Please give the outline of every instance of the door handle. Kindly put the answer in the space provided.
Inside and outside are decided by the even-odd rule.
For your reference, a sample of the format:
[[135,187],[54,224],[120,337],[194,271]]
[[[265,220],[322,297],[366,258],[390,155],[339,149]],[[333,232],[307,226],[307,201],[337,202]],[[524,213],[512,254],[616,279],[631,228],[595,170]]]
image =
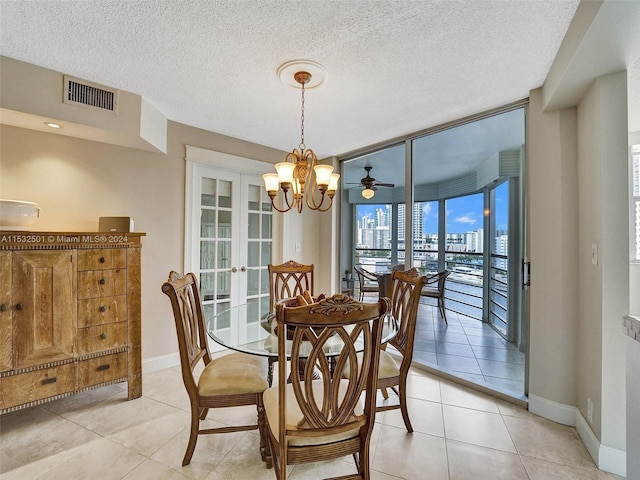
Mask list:
[[231,268],[231,272],[234,273],[238,272],[237,271],[237,269],[235,266]]
[[242,266],[240,270],[243,272],[244,272],[248,269],[244,266]]

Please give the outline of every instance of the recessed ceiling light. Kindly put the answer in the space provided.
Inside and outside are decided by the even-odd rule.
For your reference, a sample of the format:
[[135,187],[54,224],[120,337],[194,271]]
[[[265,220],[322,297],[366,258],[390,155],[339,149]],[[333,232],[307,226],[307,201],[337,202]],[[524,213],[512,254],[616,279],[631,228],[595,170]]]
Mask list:
[[56,123],[50,122],[45,122],[45,126],[46,124],[48,127],[56,129],[61,128],[61,125]]

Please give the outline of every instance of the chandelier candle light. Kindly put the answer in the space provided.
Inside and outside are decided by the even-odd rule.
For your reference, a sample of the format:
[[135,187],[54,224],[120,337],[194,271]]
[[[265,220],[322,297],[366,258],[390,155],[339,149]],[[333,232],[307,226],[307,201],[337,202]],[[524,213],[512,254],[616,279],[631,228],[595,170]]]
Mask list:
[[[323,67],[314,62],[304,61],[287,62],[279,68],[278,73],[281,79],[292,86],[297,86],[283,78],[293,69],[298,70],[293,73],[293,80],[301,87],[301,141],[298,148],[289,153],[284,161],[275,165],[277,173],[269,173],[263,175],[264,184],[274,209],[280,212],[287,212],[295,208],[300,214],[305,203],[310,210],[326,211],[331,208],[340,175],[333,172],[334,168],[330,165],[319,164],[316,156],[311,149],[307,149],[304,140],[304,116],[305,86],[311,82],[312,76],[309,70],[314,70],[326,73]],[[279,189],[283,191],[285,208],[281,209],[274,204]],[[323,77],[313,86],[320,86],[324,81]]]

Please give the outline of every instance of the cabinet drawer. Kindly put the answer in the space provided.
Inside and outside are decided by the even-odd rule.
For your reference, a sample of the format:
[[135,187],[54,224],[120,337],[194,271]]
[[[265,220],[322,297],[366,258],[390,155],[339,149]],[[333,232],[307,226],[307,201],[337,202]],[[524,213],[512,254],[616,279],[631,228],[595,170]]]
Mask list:
[[82,388],[118,379],[127,377],[127,352],[95,358],[84,361],[78,363],[78,388]]
[[93,270],[100,270],[109,269],[126,268],[126,249],[91,249],[87,250],[78,250],[78,271]]
[[78,298],[82,299],[122,295],[126,295],[126,269],[114,269],[110,270],[86,271],[78,271]]
[[25,404],[33,401],[43,399],[71,391],[75,390],[76,386],[76,364],[72,363],[46,369],[10,376],[0,379],[2,385],[0,389],[0,409],[8,408],[13,406]]
[[127,320],[127,299],[126,295],[109,297],[103,297],[84,299],[78,301],[78,328],[111,323],[122,322]]
[[126,346],[127,342],[126,322],[120,322],[111,324],[82,328],[78,330],[78,353],[80,356]]

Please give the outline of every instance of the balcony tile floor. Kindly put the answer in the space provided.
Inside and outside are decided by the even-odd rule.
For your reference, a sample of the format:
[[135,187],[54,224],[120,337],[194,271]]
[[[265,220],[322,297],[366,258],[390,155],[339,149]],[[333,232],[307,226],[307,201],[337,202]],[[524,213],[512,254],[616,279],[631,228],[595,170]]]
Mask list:
[[516,398],[524,399],[524,386],[525,354],[519,351],[515,345],[504,340],[493,328],[479,321],[449,310],[446,311],[448,326],[444,321],[432,301],[423,300],[419,308],[414,350],[414,362],[500,392]]
[[[127,402],[125,384],[112,385],[28,409],[0,416],[0,480],[73,480],[77,479],[172,480],[272,479],[276,476],[260,461],[258,437],[256,431],[204,436],[199,438],[191,464],[185,467],[180,466],[188,439],[189,409],[179,367],[143,374],[143,398]],[[620,478],[597,469],[574,428],[557,424],[532,414],[523,408],[414,368],[408,380],[408,402],[415,433],[407,434],[398,409],[377,415],[371,447],[372,480],[470,480],[498,479],[521,480],[609,480]],[[293,480],[311,480],[354,473],[354,466],[351,457],[332,461],[289,467],[289,478]],[[206,420],[211,426],[255,420],[255,410],[251,407],[211,410]],[[430,329],[433,343],[434,354],[438,355],[434,329],[422,325],[425,335]],[[447,353],[448,357],[477,358]],[[452,326],[459,326],[452,315]]]

